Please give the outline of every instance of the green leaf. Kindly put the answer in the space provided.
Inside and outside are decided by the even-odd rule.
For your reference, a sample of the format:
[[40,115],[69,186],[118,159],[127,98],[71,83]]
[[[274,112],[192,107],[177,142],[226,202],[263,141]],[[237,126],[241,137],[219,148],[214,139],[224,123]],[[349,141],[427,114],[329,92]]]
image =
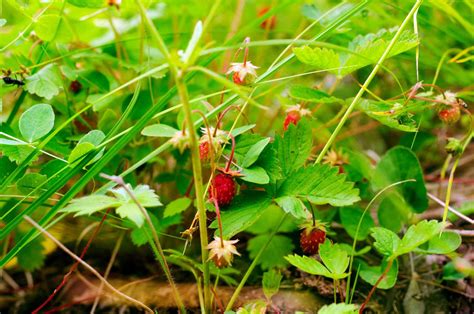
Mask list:
[[30,94],[35,94],[48,100],[55,96],[59,94],[59,90],[63,83],[57,67],[54,63],[52,63],[47,65],[34,74],[30,76],[26,79],[25,88]]
[[296,56],[302,63],[310,65],[318,69],[323,70],[327,70],[333,73],[337,73],[338,69],[341,65],[339,60],[340,58],[338,53],[331,49],[316,47],[314,49],[307,46],[293,48],[293,51]]
[[330,95],[320,90],[318,90],[308,87],[300,85],[294,85],[290,87],[289,96],[297,100],[306,102],[323,103],[337,103],[344,104],[345,101],[336,97]]
[[52,107],[48,104],[38,104],[33,106],[24,112],[21,116],[19,120],[19,128],[22,135],[28,142],[32,142],[46,135],[53,129],[54,125],[55,116]]
[[68,164],[72,164],[79,160],[88,153],[95,149],[95,145],[91,143],[87,142],[83,142],[85,143],[79,143],[71,152],[68,159]]
[[142,212],[138,206],[134,203],[124,203],[116,209],[116,213],[122,218],[127,218],[131,220],[133,222],[139,227],[143,225],[145,218],[144,214]]
[[154,124],[144,128],[141,133],[141,134],[145,136],[162,137],[173,137],[179,130],[176,129],[170,126],[163,124]]
[[398,256],[412,251],[422,244],[426,242],[432,238],[439,235],[443,228],[443,224],[435,220],[428,221],[424,220],[414,225],[410,226],[400,242],[400,244],[395,252],[395,255]]
[[268,145],[264,150],[260,156],[256,164],[265,169],[265,170],[269,177],[271,183],[275,183],[278,180],[282,178],[282,170],[280,164],[281,164],[277,156],[276,150],[272,146],[274,145]]
[[[28,146],[22,145],[0,145],[0,151],[3,155],[8,157],[12,162],[16,162],[18,164],[22,163],[29,155],[33,152],[34,148]],[[29,161],[32,162],[37,159],[37,157],[33,160]]]
[[[147,185],[138,185],[131,191],[139,203],[144,207],[155,207],[163,205],[159,200],[159,196],[155,194],[154,190]],[[129,203],[134,203],[134,202],[126,191],[123,187],[119,187],[111,190],[117,199],[124,203],[128,202]],[[131,189],[131,186],[128,187]]]
[[267,184],[271,181],[268,175],[265,170],[261,167],[257,166],[253,166],[250,168],[243,168],[241,174],[242,172],[243,176],[239,178],[244,181],[262,185]]
[[290,264],[307,273],[315,275],[320,275],[326,277],[331,278],[331,274],[327,268],[321,263],[315,259],[305,256],[300,256],[295,254],[293,255],[289,255],[284,258],[290,263]]
[[405,147],[398,146],[389,150],[382,158],[377,165],[374,175],[372,184],[375,190],[380,190],[391,184],[405,180],[413,179],[417,182],[409,182],[396,186],[392,190],[399,192],[414,212],[419,213],[423,212],[428,206],[428,201],[426,189],[424,182],[423,173],[417,157],[412,151]]
[[85,143],[90,143],[96,146],[100,145],[105,138],[105,134],[100,130],[91,130],[79,140],[78,144]]
[[[181,221],[181,217],[178,215],[170,216],[165,218],[159,219],[154,215],[150,213],[150,218],[155,229],[157,233],[163,233],[169,227],[173,225],[179,224]],[[148,224],[144,224],[140,227],[134,227],[130,235],[133,243],[137,246],[141,246],[147,243],[149,238],[152,238],[152,233],[150,228]]]
[[[30,193],[34,190],[39,186],[46,182],[47,178],[47,176],[37,173],[28,173],[18,180],[16,184],[19,191],[24,194],[26,195]],[[39,191],[36,191],[36,194],[42,193],[40,189]]]
[[274,147],[277,153],[284,178],[289,175],[304,165],[311,152],[312,146],[312,131],[309,123],[306,119],[302,119],[297,125],[290,124],[288,129],[285,133],[283,137],[279,136],[275,137]]
[[468,275],[463,273],[462,273],[457,270],[456,267],[455,263],[453,261],[449,261],[443,268],[443,275],[442,279],[445,280],[457,280],[465,278]]
[[235,137],[248,131],[249,130],[250,130],[256,126],[256,124],[251,124],[249,125],[244,125],[244,126],[233,129],[230,133]]
[[405,199],[397,192],[386,192],[386,194],[383,198],[379,205],[377,213],[380,225],[391,230],[392,231],[397,232],[401,231],[404,224],[408,221],[411,214],[411,210],[410,206],[406,203]]
[[418,253],[431,254],[448,254],[455,251],[461,244],[462,240],[461,236],[457,233],[448,231],[444,231],[440,236],[436,236],[432,237],[429,241],[419,247],[414,251]]
[[246,168],[250,167],[253,163],[255,163],[262,152],[269,143],[271,139],[270,138],[267,138],[263,139],[251,146],[244,157],[242,162],[241,167]]
[[270,300],[278,291],[280,287],[280,283],[283,277],[280,273],[273,269],[269,271],[268,271],[263,274],[262,285],[263,291],[267,299]]
[[371,235],[375,240],[374,247],[383,255],[388,256],[392,256],[399,246],[400,244],[400,240],[398,236],[392,231],[385,228],[379,227],[375,227],[371,229]]
[[[262,214],[256,222],[245,231],[255,234],[269,233],[273,231],[275,227],[282,219],[285,213],[281,208],[273,204],[264,209]],[[280,232],[291,232],[295,231],[299,229],[298,225],[294,219],[285,219],[278,230]]]
[[296,197],[292,196],[283,196],[275,199],[275,201],[285,212],[289,213],[298,219],[303,219],[307,218],[308,214],[308,212],[305,206],[301,200]]
[[[295,247],[291,239],[285,236],[281,235],[275,235],[271,240],[267,247],[264,250],[258,262],[258,266],[259,264],[263,270],[274,268],[274,267],[281,268],[287,267],[287,263],[284,256],[291,253]],[[254,259],[263,246],[267,243],[270,236],[270,234],[263,234],[255,237],[249,240],[247,249],[249,252],[250,259]]]
[[[221,217],[223,228],[224,238],[228,239],[232,237],[236,234],[246,229],[256,222],[263,212],[271,203],[271,199],[266,193],[258,192],[250,192],[248,193],[243,193],[235,198],[231,206],[226,210],[221,212]],[[215,229],[219,228],[216,220],[211,223],[210,227]]]
[[83,8],[100,8],[105,6],[106,2],[103,0],[67,0],[67,2],[75,6]]
[[348,206],[360,200],[359,195],[359,190],[353,187],[354,183],[346,181],[346,176],[342,174],[338,174],[338,168],[323,164],[316,164],[299,170],[288,177],[283,183],[277,193],[278,197],[285,196],[292,196],[305,198],[312,203],[318,205],[329,204],[333,206]]
[[333,303],[335,304],[325,305],[319,309],[318,314],[357,314],[358,312],[358,308],[356,305],[352,304],[338,303],[339,304]]
[[405,132],[415,132],[418,130],[416,121],[413,118],[411,114],[403,110],[398,110],[403,106],[399,103],[384,102],[365,99],[363,99],[357,103],[357,108],[366,114],[370,117],[391,128]]
[[63,18],[56,14],[44,14],[39,17],[36,22],[34,28],[36,35],[42,40],[46,42],[54,41],[66,42],[72,39],[72,33],[69,25],[67,21]]
[[[341,220],[342,225],[348,234],[353,238],[355,237],[358,225],[363,213],[362,209],[358,207],[339,207],[339,213]],[[375,223],[370,215],[370,212],[367,212],[364,216],[362,220],[357,238],[357,240],[364,240],[368,236],[370,232],[370,228],[375,227]]]
[[90,195],[86,196],[72,200],[69,204],[61,210],[61,212],[72,213],[76,214],[74,216],[90,215],[102,210],[113,207],[118,207],[121,203],[116,198],[104,195]]
[[27,244],[17,255],[18,263],[23,270],[30,272],[41,268],[44,264],[45,256],[43,253],[43,245],[42,243],[44,239],[43,237],[39,236]]
[[[360,270],[359,274],[362,279],[372,285],[374,285],[386,269],[387,265],[387,261],[383,260],[381,265],[377,266],[370,266],[361,260],[360,265]],[[380,289],[388,289],[392,288],[395,284],[397,280],[398,272],[398,261],[395,259],[393,262],[391,267],[387,274],[382,280],[379,284],[377,288]]]
[[165,208],[163,216],[166,217],[172,216],[180,213],[186,210],[192,204],[192,200],[190,198],[186,197],[182,197],[175,200],[169,203]]
[[349,258],[348,254],[345,249],[341,248],[338,244],[332,244],[330,240],[326,238],[326,240],[319,248],[319,254],[325,266],[331,273],[331,278],[336,279],[340,279],[344,278],[349,274],[346,271],[349,265]]
[[195,54],[196,47],[202,34],[203,30],[203,26],[202,21],[198,21],[195,26],[192,36],[184,53],[182,56],[182,59],[183,63],[188,64],[191,60],[192,54]]

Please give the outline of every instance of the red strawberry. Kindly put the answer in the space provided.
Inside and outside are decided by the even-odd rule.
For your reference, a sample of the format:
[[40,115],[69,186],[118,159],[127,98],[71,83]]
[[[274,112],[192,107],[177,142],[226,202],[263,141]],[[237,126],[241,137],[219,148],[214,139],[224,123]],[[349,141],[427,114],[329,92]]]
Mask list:
[[79,93],[82,89],[82,85],[79,81],[75,80],[70,83],[70,90],[75,94]]
[[323,225],[311,226],[307,227],[301,232],[300,237],[300,245],[304,253],[311,255],[318,253],[320,244],[324,243],[326,237],[326,233],[325,229]]
[[[276,18],[275,16],[271,16],[263,21],[260,25],[261,28],[264,29],[274,29],[276,24]],[[270,7],[264,7],[258,11],[258,17],[260,17],[267,13],[270,9]]]
[[459,106],[451,106],[453,107],[447,109],[443,109],[438,112],[438,116],[442,122],[449,124],[451,124],[455,123],[459,120],[461,112]]
[[219,207],[229,205],[232,201],[235,195],[236,191],[236,185],[234,180],[232,176],[222,173],[218,173],[213,179],[211,183],[210,192],[210,199],[216,198]]
[[284,130],[286,131],[288,128],[290,123],[297,125],[297,124],[301,118],[301,115],[299,111],[291,111],[287,113],[287,114],[284,121]]
[[207,141],[205,141],[200,143],[199,148],[200,159],[203,160],[208,160],[210,156],[209,152],[210,152],[209,142]]

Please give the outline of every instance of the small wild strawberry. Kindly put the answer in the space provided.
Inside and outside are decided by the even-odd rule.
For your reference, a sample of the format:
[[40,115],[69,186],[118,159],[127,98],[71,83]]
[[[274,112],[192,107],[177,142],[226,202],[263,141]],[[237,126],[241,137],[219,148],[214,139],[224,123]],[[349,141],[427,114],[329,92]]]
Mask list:
[[285,131],[287,130],[290,124],[292,124],[297,125],[297,124],[300,120],[302,116],[310,115],[310,111],[301,107],[300,105],[296,105],[291,107],[286,110],[287,115],[286,115],[283,126]]
[[[261,28],[264,29],[269,29],[271,30],[275,28],[276,22],[276,17],[272,15],[272,16],[264,20],[260,25]],[[260,17],[267,13],[270,9],[270,7],[266,6],[268,7],[264,7],[259,10],[257,15]]]
[[314,225],[307,225],[303,230],[300,235],[300,246],[304,253],[311,255],[318,253],[319,249],[319,245],[325,242],[326,236],[326,230],[323,224],[317,223]]
[[209,159],[210,157],[210,151],[209,142],[207,141],[203,141],[205,142],[201,142],[199,146],[199,151],[200,159],[204,161]]
[[227,74],[229,74],[233,73],[233,80],[235,84],[242,85],[246,85],[252,83],[257,76],[256,69],[259,67],[254,66],[250,61],[246,61],[242,63],[231,63],[231,66],[228,71]]
[[70,90],[75,94],[79,93],[82,89],[82,85],[79,81],[75,80],[70,83]]
[[440,110],[438,113],[438,116],[441,121],[447,124],[452,124],[457,122],[460,118],[461,113],[459,105],[454,105],[449,108]]
[[238,242],[238,240],[222,240],[219,236],[215,236],[213,241],[209,243],[207,247],[210,250],[209,255],[209,260],[212,260],[218,268],[223,268],[228,266],[232,264],[234,254],[240,256],[234,244]]
[[219,173],[213,178],[211,183],[209,195],[211,199],[215,198],[219,207],[225,206],[229,205],[232,201],[235,195],[236,191],[236,184],[232,176],[228,174],[223,173]]

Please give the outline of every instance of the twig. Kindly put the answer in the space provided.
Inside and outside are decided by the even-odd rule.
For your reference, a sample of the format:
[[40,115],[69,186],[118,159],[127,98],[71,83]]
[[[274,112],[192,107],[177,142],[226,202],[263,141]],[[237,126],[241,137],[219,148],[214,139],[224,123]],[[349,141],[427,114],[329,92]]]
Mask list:
[[51,234],[32,219],[28,215],[24,215],[23,218],[25,220],[37,229],[43,234],[50,239],[60,248],[66,253],[81,264],[87,269],[101,281],[103,282],[105,286],[115,293],[127,300],[143,308],[150,313],[154,313],[154,311],[146,305],[138,300],[131,297],[118,290],[114,287],[94,269],[94,268],[84,261],[78,256],[71,251],[58,240]]
[[[474,220],[463,214],[450,206],[448,206],[448,210],[460,218],[470,223],[470,224],[474,224]],[[445,206],[445,203],[434,195],[430,193],[426,193],[429,197],[430,198],[437,203],[442,206]]]

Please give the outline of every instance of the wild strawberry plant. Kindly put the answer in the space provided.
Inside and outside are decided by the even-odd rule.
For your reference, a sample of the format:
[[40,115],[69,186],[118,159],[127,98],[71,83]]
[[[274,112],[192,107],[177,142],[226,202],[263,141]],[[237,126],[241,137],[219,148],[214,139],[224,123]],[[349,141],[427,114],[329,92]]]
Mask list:
[[[361,313],[367,310],[421,313],[431,307],[437,311],[464,311],[472,295],[472,247],[467,239],[472,235],[472,185],[469,163],[472,158],[472,120],[468,104],[472,99],[472,41],[468,2],[400,1],[395,3],[310,1],[251,2],[247,1],[123,1],[83,0],[18,2],[7,0],[0,4],[1,129],[0,134],[0,230],[2,288],[18,302],[5,305],[17,312],[49,313],[65,309],[110,312],[124,305],[149,312],[160,310],[251,313],[276,312]],[[72,282],[85,292],[83,298],[70,288]],[[129,286],[146,291],[142,296]],[[448,302],[456,295],[456,306]],[[311,291],[305,298],[300,290]]]

